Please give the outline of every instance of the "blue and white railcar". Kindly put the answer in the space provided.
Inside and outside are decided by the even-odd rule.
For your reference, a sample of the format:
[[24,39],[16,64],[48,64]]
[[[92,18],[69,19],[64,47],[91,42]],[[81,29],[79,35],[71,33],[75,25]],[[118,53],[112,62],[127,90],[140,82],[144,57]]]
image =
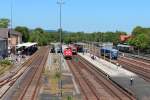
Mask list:
[[100,51],[101,51],[101,55],[107,57],[107,58],[116,59],[118,58],[118,50],[114,49],[106,48],[101,48]]
[[118,44],[117,47],[118,50],[122,52],[131,53],[133,52],[134,48],[133,46],[121,44]]

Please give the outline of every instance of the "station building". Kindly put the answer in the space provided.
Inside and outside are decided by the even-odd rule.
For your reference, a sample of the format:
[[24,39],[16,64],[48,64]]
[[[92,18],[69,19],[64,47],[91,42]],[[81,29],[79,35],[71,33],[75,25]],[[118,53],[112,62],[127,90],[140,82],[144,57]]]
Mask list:
[[22,37],[21,33],[15,31],[7,28],[0,28],[0,58],[3,58],[7,57],[9,53],[14,53],[15,55],[16,49],[16,45],[21,43],[22,41]]

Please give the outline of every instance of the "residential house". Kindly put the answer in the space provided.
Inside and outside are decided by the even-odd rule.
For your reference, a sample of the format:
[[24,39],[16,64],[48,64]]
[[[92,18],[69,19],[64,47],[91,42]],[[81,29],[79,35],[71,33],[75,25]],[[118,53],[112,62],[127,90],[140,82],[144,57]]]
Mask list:
[[22,42],[22,37],[21,33],[17,32],[13,30],[8,30],[8,50],[11,50],[8,52],[16,53],[16,45],[23,43]]
[[[16,45],[21,43],[22,41],[22,37],[21,33],[15,31],[10,29],[4,28],[0,28],[0,37],[1,45],[0,43],[1,51],[3,51],[5,49],[5,51],[8,51],[3,54],[8,55],[10,53],[16,53]],[[6,47],[8,48],[4,48],[5,47]],[[1,54],[2,56],[2,53]]]
[[129,35],[120,35],[120,42],[125,42],[131,38],[133,36]]

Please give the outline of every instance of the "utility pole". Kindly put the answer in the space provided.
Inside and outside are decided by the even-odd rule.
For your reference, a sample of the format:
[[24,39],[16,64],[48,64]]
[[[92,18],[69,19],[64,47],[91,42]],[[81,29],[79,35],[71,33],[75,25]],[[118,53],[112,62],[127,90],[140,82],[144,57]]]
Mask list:
[[[59,14],[60,20],[59,18],[60,23],[59,21],[59,25],[60,39],[60,47],[62,52],[62,22],[61,24],[62,20],[62,5],[64,4],[63,0],[59,0],[57,3],[59,6],[60,11]],[[62,76],[62,62],[61,59],[62,61],[61,56],[61,52],[60,55],[60,72]],[[61,91],[60,95],[62,98],[62,77],[61,75],[60,83],[61,87],[60,85]]]
[[[8,30],[9,30],[9,35],[8,35],[9,37],[12,32],[12,28],[13,24],[12,26],[13,20],[13,0],[10,0],[10,26]],[[9,57],[11,53],[11,47],[9,43],[8,48],[9,46],[8,52]]]
[[10,28],[12,31],[12,27],[13,17],[13,0],[11,0],[11,9],[10,7],[11,15],[11,22],[10,20],[11,24]]

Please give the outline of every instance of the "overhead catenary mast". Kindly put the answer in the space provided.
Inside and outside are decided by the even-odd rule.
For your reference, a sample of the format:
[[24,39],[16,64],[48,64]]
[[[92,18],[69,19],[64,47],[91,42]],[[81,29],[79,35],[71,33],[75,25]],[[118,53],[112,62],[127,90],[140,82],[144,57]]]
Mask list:
[[11,0],[11,6],[10,4],[11,9],[10,7],[11,15],[11,16],[10,23],[11,23],[10,26],[11,31],[12,29],[13,17],[13,0]]
[[[57,3],[59,6],[60,11],[59,14],[59,19],[60,17],[59,21],[59,25],[60,39],[60,46],[62,49],[62,6],[64,3],[64,1],[63,0],[59,0]],[[60,52],[60,72],[62,75],[62,62],[61,59],[62,61],[61,56],[62,56]],[[62,98],[62,78],[60,81],[60,86],[61,84],[60,88],[61,86],[61,93],[60,94]]]
[[[13,24],[12,26],[13,20],[13,0],[10,0],[10,26],[7,28],[9,28],[9,32],[8,36],[10,36],[11,33],[12,35],[12,30]],[[8,48],[8,55],[12,54],[11,53],[11,45],[9,43]]]

